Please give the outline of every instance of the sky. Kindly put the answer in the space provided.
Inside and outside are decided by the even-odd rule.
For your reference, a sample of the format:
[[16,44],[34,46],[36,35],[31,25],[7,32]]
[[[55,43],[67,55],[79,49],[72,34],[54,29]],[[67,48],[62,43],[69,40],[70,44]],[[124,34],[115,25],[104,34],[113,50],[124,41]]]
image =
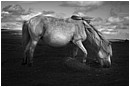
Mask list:
[[4,8],[6,6],[14,4],[18,4],[22,6],[24,10],[25,9],[26,10],[30,8],[34,9],[36,11],[41,11],[45,10],[50,11],[54,11],[58,13],[63,13],[67,15],[67,16],[71,16],[73,13],[77,11],[78,13],[78,10],[83,12],[89,16],[100,17],[106,18],[107,17],[110,15],[110,11],[111,9],[115,9],[119,10],[123,13],[129,13],[129,2],[127,1],[122,2],[116,1],[90,1],[92,2],[88,1],[84,2],[82,1],[78,2],[77,0],[77,2],[71,1],[2,1],[1,7]]
[[[129,34],[129,1],[2,1],[1,4],[1,16],[2,26],[7,27],[7,25],[8,23],[8,26],[15,27],[16,23],[14,22],[19,21],[20,21],[28,19],[34,16],[40,12],[44,13],[45,14],[55,14],[55,16],[60,17],[69,17],[73,14],[78,14],[87,16],[91,17],[95,19],[92,23],[97,29],[105,34],[106,34],[107,38],[110,35],[117,35],[112,37],[115,37],[128,38]],[[21,24],[18,23],[17,24],[20,28]]]

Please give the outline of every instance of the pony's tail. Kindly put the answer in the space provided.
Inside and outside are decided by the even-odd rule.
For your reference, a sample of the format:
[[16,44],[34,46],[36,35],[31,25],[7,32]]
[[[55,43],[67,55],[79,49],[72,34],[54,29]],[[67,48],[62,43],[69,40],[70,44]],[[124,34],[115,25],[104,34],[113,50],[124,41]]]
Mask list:
[[28,31],[29,27],[27,21],[25,21],[23,22],[22,31],[22,43],[24,48],[24,50],[29,42],[30,38],[29,29]]

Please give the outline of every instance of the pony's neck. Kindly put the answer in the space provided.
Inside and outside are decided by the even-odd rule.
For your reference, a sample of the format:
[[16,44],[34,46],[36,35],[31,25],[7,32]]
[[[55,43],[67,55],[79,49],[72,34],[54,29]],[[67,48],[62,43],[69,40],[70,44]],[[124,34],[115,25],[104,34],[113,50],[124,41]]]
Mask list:
[[85,28],[87,35],[87,41],[89,41],[93,47],[97,48],[98,50],[103,49],[105,52],[107,49],[107,47],[109,43],[103,36],[102,33],[97,30],[91,25],[85,22],[83,22],[85,26]]

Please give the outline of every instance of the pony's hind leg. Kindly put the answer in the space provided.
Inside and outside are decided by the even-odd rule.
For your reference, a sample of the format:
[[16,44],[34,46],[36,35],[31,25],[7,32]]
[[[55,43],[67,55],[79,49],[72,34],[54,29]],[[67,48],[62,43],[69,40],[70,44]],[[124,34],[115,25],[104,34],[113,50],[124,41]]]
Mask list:
[[33,62],[33,57],[35,48],[38,42],[38,40],[32,40],[30,44],[30,46],[28,52],[29,50],[28,54],[29,52],[28,58],[28,62],[29,66],[32,66]]
[[83,63],[87,62],[86,61],[87,53],[88,55],[87,51],[83,45],[81,40],[77,40],[79,41],[75,41],[74,44],[75,44],[83,51],[84,55],[83,59]]
[[29,66],[32,66],[33,62],[33,56],[35,48],[38,42],[38,40],[30,40],[30,42],[28,43],[24,52],[24,57],[22,65],[23,63],[23,65],[28,63]]
[[22,64],[23,65],[27,64],[27,57],[30,45],[30,41],[25,45],[24,46],[24,55],[23,59]]

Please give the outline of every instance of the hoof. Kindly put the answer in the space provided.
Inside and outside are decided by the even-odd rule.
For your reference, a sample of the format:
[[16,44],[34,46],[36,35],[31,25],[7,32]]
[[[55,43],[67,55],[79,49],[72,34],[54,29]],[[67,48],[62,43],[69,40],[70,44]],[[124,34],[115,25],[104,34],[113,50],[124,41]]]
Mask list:
[[22,62],[21,65],[26,65],[27,63],[26,62]]
[[33,66],[33,63],[29,63],[28,66],[31,67]]
[[85,64],[86,62],[86,60],[83,60],[82,63]]

